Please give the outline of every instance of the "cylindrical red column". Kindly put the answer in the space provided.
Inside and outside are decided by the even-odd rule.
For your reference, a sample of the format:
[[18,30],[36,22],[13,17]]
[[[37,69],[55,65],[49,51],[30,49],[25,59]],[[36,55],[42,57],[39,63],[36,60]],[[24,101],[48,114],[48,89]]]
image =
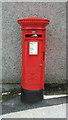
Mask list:
[[22,73],[21,90],[21,97],[22,101],[32,102],[36,102],[41,100],[43,99],[43,95],[44,81],[44,69],[45,59],[46,43],[46,31],[45,26],[49,24],[49,20],[47,19],[40,18],[36,17],[26,17],[28,18],[19,19],[18,22],[21,26],[22,32]]

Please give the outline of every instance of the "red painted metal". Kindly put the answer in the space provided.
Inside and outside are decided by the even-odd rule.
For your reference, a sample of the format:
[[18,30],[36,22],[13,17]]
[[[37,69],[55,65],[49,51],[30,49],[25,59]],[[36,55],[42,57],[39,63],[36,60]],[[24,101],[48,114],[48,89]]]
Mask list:
[[[22,28],[22,80],[21,85],[23,89],[30,90],[39,90],[44,88],[44,69],[45,59],[46,43],[46,31],[45,26],[49,24],[49,20],[47,19],[40,18],[36,17],[26,17],[28,18],[19,19],[18,22],[22,27],[21,30]],[[38,53],[36,54],[29,54],[30,44],[30,42],[37,42],[38,46]],[[32,37],[32,35],[40,35],[38,36]],[[33,33],[34,32],[36,33]]]

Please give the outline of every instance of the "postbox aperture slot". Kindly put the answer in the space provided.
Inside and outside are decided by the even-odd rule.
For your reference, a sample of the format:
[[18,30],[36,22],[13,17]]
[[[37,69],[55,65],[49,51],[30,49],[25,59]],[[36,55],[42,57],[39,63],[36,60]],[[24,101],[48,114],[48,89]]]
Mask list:
[[42,35],[40,34],[26,34],[25,37],[42,37]]

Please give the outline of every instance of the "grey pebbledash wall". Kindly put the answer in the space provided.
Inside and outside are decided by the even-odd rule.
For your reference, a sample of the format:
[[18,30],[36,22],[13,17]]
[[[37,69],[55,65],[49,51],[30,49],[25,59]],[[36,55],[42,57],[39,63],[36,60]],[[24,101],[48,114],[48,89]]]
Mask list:
[[0,83],[2,83],[2,5],[0,1]]
[[38,17],[47,18],[50,20],[50,24],[47,27],[47,37],[46,48],[47,46],[46,57],[45,74],[45,82],[48,83],[65,83],[66,81],[66,3],[62,2],[63,3],[57,2],[20,2],[6,2],[2,3],[2,38],[3,42],[2,43],[2,79],[3,83],[20,83],[21,81],[21,53],[22,55],[21,46],[21,32],[20,28],[21,28],[17,22],[17,18],[18,19],[26,17]]

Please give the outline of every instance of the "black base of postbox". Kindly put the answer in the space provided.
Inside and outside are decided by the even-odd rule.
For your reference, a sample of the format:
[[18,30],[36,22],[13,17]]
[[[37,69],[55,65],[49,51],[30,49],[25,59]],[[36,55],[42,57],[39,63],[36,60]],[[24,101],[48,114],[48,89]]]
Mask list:
[[39,90],[28,90],[21,88],[21,98],[22,102],[26,102],[31,103],[38,102],[43,100],[43,89]]

